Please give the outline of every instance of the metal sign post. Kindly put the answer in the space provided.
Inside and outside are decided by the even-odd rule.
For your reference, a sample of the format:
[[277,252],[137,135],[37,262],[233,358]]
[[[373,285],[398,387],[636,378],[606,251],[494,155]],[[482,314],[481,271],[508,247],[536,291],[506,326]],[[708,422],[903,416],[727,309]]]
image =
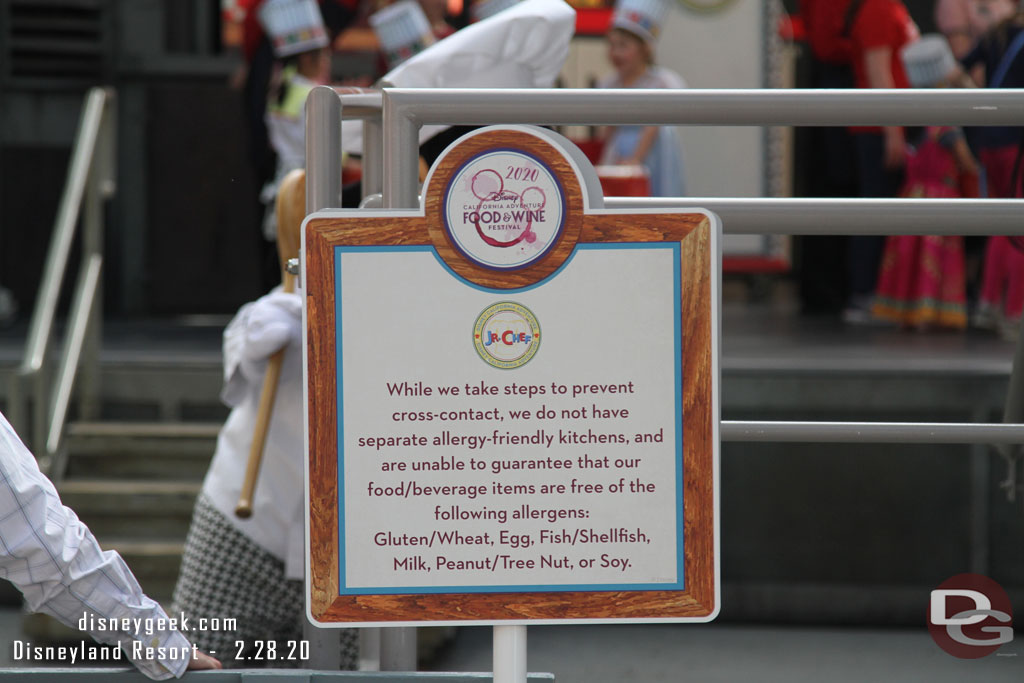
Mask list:
[[494,683],[525,683],[527,679],[527,626],[495,625],[493,629],[493,661]]

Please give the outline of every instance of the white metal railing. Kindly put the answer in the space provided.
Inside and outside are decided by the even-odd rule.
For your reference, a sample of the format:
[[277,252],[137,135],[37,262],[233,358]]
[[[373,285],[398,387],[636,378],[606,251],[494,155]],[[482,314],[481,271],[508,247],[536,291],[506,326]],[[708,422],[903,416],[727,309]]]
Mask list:
[[[105,88],[92,88],[87,93],[78,126],[68,172],[55,221],[22,361],[12,379],[10,395],[10,416],[12,424],[22,434],[31,434],[32,447],[43,456],[51,477],[60,478],[62,466],[61,450],[65,424],[76,376],[80,374],[80,413],[90,417],[97,409],[98,375],[97,363],[101,333],[101,277],[103,258],[104,201],[115,193],[116,157],[115,91]],[[52,387],[48,387],[49,353],[59,299],[80,217],[82,225],[82,259],[74,291],[63,349]],[[25,429],[30,397],[32,405],[32,430]]]
[[384,175],[383,195],[385,207],[410,207],[415,205],[417,180],[417,133],[420,126],[435,124],[459,124],[468,125],[520,123],[566,125],[605,125],[609,124],[746,126],[783,125],[843,126],[854,125],[1018,125],[1024,123],[1024,96],[1017,90],[602,90],[590,89],[574,90],[398,89],[384,90],[382,107]]
[[[389,208],[417,207],[418,129],[429,124],[473,125],[521,123],[543,125],[790,125],[813,126],[885,125],[1024,125],[1024,90],[596,90],[386,89],[378,96],[362,94],[357,101],[325,87],[314,89],[307,103],[307,212],[340,206],[339,130],[345,104],[350,101],[359,118],[370,121],[377,106],[382,110],[380,147],[365,130],[364,150],[374,168],[382,168],[382,205]],[[959,235],[1024,234],[1024,200],[968,200],[683,198],[606,198],[606,208],[699,206],[720,214],[726,234],[834,235],[940,234]],[[1003,424],[789,422],[721,421],[723,441],[891,442],[1023,444],[1024,436],[1024,334],[1016,351]]]
[[[855,90],[595,90],[385,89],[380,96],[381,124],[376,123],[376,98],[369,95],[351,103],[365,125],[363,150],[372,172],[364,198],[380,189],[383,207],[397,209],[418,207],[418,135],[420,126],[436,124],[639,125],[1004,125],[1024,125],[1024,91],[1018,90]],[[1024,201],[707,199],[690,197],[663,199],[606,198],[606,207],[699,206],[719,213],[727,233],[775,234],[1024,234],[1024,221],[1019,220]],[[995,443],[1008,455],[1008,444],[1024,444],[1024,337],[1020,339],[1014,361],[1004,419],[1008,424],[978,424],[720,421],[722,440],[741,441]],[[306,213],[341,206],[340,134],[344,100],[331,87],[314,88],[307,101],[306,161],[307,169]],[[414,637],[408,629],[392,628],[381,632],[381,670],[412,669],[415,661]],[[499,661],[513,661],[520,646],[525,648],[525,635],[496,626],[494,637],[495,672]]]

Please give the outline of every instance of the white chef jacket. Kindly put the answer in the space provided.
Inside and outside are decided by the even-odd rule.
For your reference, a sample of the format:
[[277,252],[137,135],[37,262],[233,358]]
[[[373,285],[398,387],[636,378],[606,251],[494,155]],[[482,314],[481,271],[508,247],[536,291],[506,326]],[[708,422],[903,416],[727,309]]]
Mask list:
[[[232,410],[219,435],[216,451],[203,485],[203,492],[211,502],[235,527],[258,545],[283,561],[288,578],[302,579],[304,564],[304,458],[301,350],[301,297],[297,294],[285,294],[278,289],[254,302],[244,305],[225,329],[223,341],[225,382],[221,397]],[[268,357],[282,347],[286,349],[259,476],[253,499],[253,514],[247,519],[240,519],[235,514],[247,465]]]
[[[188,665],[190,643],[174,626],[159,604],[147,597],[123,560],[115,551],[102,551],[96,539],[71,509],[63,506],[53,485],[40,471],[34,457],[23,444],[5,418],[0,413],[0,576],[12,582],[21,591],[30,610],[49,614],[75,628],[83,616],[91,615],[93,624],[102,623],[105,630],[92,630],[91,635],[101,643],[120,646],[139,670],[151,679],[160,680],[182,676]],[[142,642],[142,648],[164,648],[164,653],[176,655],[167,659],[133,658],[133,641]],[[140,626],[140,630],[109,630],[104,627],[121,624],[121,619]],[[145,631],[146,619],[153,628],[152,632]]]

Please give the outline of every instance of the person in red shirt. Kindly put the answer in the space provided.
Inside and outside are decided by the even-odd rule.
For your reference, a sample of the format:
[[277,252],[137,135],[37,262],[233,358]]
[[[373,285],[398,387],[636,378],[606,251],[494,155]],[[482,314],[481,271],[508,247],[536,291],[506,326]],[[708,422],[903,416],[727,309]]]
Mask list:
[[815,59],[828,64],[848,65],[852,57],[852,40],[843,34],[845,16],[851,0],[801,0],[800,9],[807,35],[808,44]]
[[[899,0],[864,0],[851,25],[850,35],[853,45],[853,64],[855,88],[908,88],[909,84],[900,55],[900,50],[906,45],[917,40],[920,35],[904,4]],[[883,128],[856,128],[855,133],[883,136],[884,145],[884,168],[889,170],[901,168],[905,160],[905,146],[902,129],[896,125]]]
[[[849,21],[849,35],[852,45],[852,62],[855,88],[909,88],[900,52],[903,47],[919,38],[919,32],[906,7],[900,0],[862,0]],[[906,156],[906,145],[902,126],[852,127],[859,166],[858,177],[861,197],[888,198],[895,197],[901,187]],[[848,323],[870,322],[870,306],[875,287],[883,240],[878,237],[852,237],[849,244],[847,268],[850,292],[844,318]]]

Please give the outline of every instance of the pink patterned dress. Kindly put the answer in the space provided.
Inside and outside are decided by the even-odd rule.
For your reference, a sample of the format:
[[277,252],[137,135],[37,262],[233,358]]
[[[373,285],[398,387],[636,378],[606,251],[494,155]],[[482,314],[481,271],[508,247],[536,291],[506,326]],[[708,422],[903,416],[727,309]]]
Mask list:
[[[967,326],[965,273],[963,239],[959,236],[889,236],[886,241],[872,312],[875,317],[911,328],[928,328],[939,327],[963,329]],[[907,198],[955,198],[962,197],[960,172],[949,148],[960,131],[947,127],[929,127],[920,145],[908,156],[905,186],[900,196]]]
[[[989,238],[986,249],[979,300],[979,312],[975,323],[982,327],[999,327],[1002,320],[1002,327],[1009,331],[1020,328],[1020,323],[1024,309],[1024,246],[1019,237],[996,235]],[[1017,162],[1017,145],[981,150],[979,156],[986,170],[988,180],[989,196],[995,198],[1013,198],[1022,196],[1019,180],[1017,187],[1013,187],[1014,166]]]

